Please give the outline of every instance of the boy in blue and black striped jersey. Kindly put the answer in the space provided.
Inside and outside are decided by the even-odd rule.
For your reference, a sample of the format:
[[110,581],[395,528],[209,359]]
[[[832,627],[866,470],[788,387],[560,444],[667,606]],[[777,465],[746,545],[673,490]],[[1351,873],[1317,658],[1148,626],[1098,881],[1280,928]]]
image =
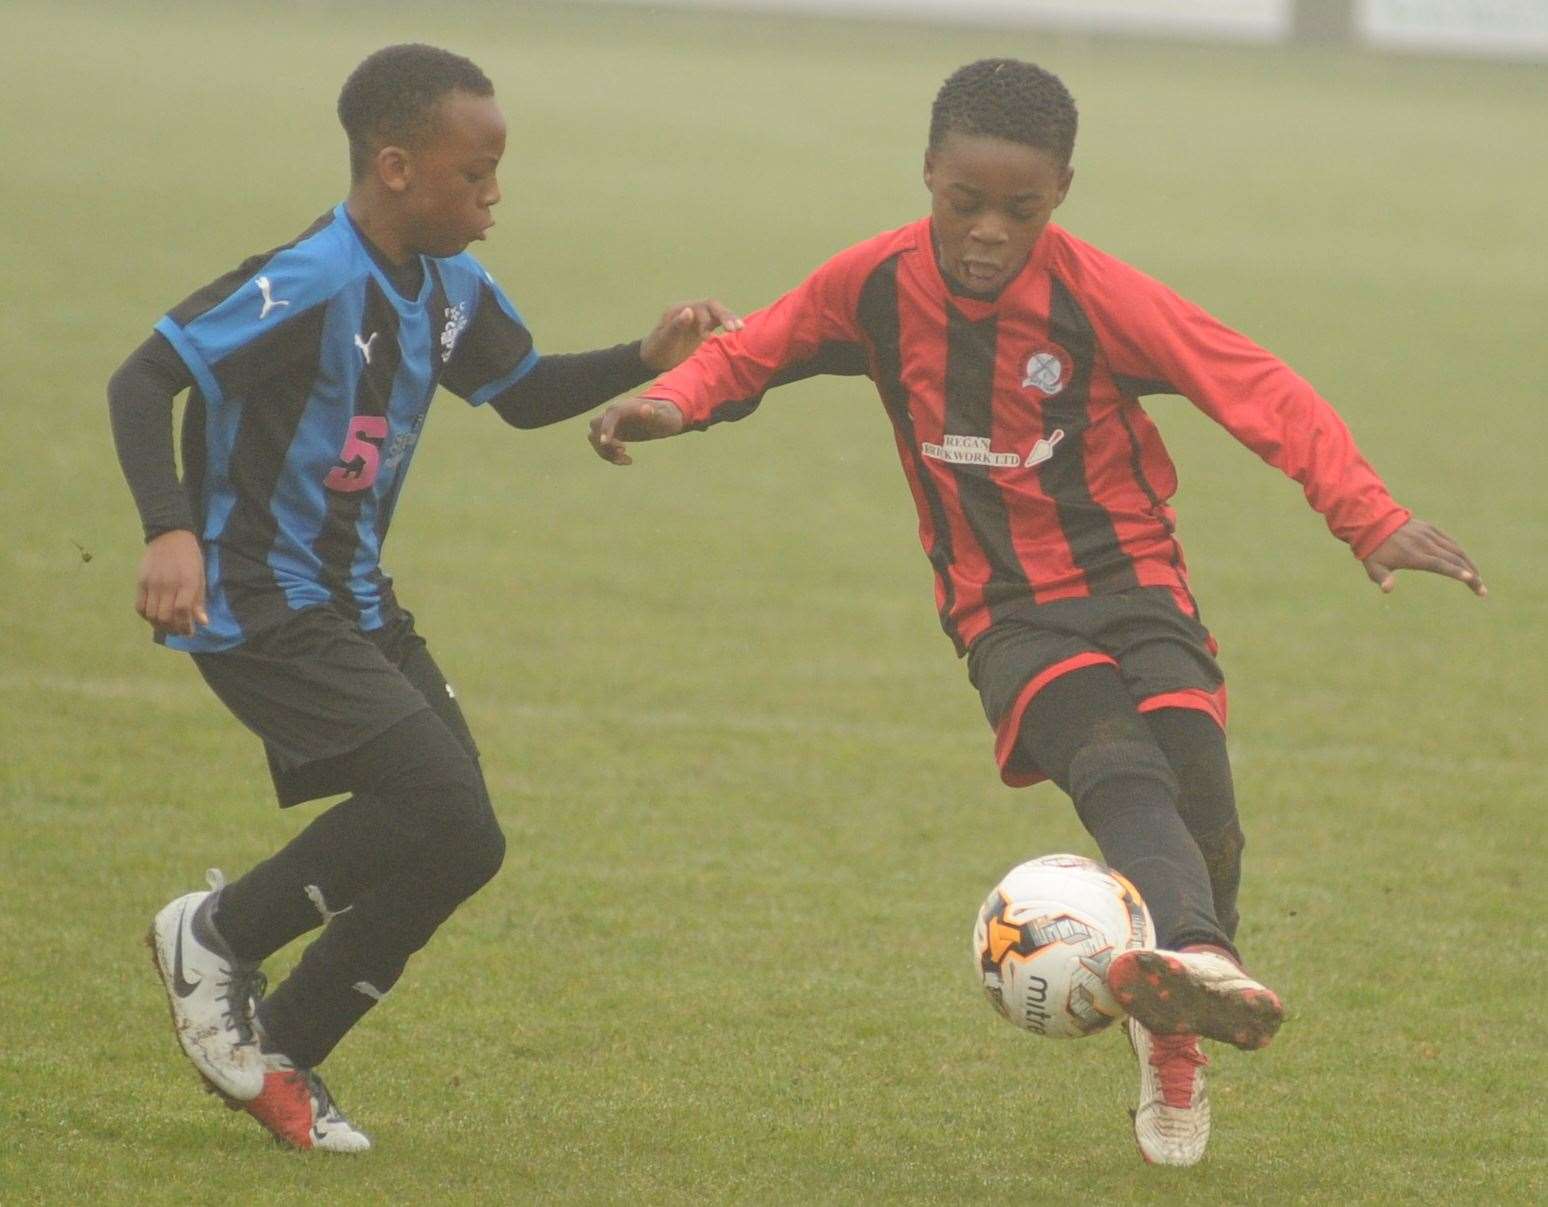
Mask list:
[[294,242],[236,270],[171,311],[155,325],[194,381],[183,446],[191,451],[184,483],[191,524],[167,520],[200,533],[207,552],[206,622],[187,635],[173,631],[164,640],[177,649],[204,652],[226,649],[308,607],[331,604],[351,611],[362,629],[378,630],[394,611],[390,583],[378,565],[381,544],[437,385],[479,406],[518,385],[540,359],[520,313],[471,255],[424,260],[417,289],[399,291],[391,264],[379,258],[341,203]]
[[[351,147],[351,194],[291,243],[251,258],[168,312],[108,386],[115,444],[147,533],[136,607],[165,645],[188,652],[218,697],[263,740],[281,805],[349,792],[278,853],[232,883],[180,897],[156,914],[150,937],[182,1047],[209,1084],[292,1146],[349,1152],[370,1143],[339,1111],[314,1071],[341,1038],[395,983],[410,955],[499,868],[505,846],[461,709],[379,564],[380,550],[433,397],[440,386],[522,428],[578,415],[683,360],[713,328],[740,321],[711,299],[671,307],[644,340],[592,352],[541,357],[518,309],[465,247],[489,230],[506,130],[489,81],[469,60],[429,46],[391,46],[364,61],[345,84],[338,107]],[[266,956],[326,922],[287,980],[266,998],[260,967]],[[180,481],[171,442],[172,399],[187,388]]]

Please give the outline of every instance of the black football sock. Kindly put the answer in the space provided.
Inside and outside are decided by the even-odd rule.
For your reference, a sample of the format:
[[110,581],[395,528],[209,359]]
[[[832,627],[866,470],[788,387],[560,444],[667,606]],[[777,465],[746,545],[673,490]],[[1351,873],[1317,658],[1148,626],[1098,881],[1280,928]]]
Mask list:
[[1204,856],[1179,813],[1179,785],[1169,763],[1115,667],[1096,664],[1059,677],[1042,689],[1027,707],[1018,741],[1028,760],[1070,795],[1082,822],[1101,850],[1104,862],[1130,879],[1145,898],[1162,947],[1174,948],[1197,941],[1234,949],[1215,913],[1211,880]]
[[463,902],[495,875],[504,858],[505,842],[476,765],[469,758],[461,774],[448,774],[422,806],[442,818],[443,826],[422,844],[420,853],[393,876],[355,898],[350,909],[333,917],[284,981],[261,1005],[258,1017],[271,1046],[306,1068],[320,1064],[349,1030],[395,986],[408,961]]
[[355,795],[325,811],[275,855],[258,864],[222,891],[216,925],[236,954],[246,961],[261,961],[303,933],[322,925],[329,917],[349,907],[363,886],[389,876],[411,858],[417,840],[414,834],[396,832],[384,819],[381,803],[366,795]]
[[423,858],[441,833],[481,824],[488,807],[478,764],[439,717],[428,708],[407,718],[346,757],[357,794],[326,810],[276,854],[254,867],[222,892],[215,924],[237,955],[246,961],[263,960],[297,937],[351,906],[359,896]]
[[1156,929],[1158,946],[1174,950],[1191,943],[1209,943],[1235,950],[1215,917],[1206,863],[1176,809],[1176,782],[1162,752],[1152,743],[1104,743],[1081,749],[1070,766],[1070,788],[1080,819],[1096,841],[1106,863],[1133,882],[1148,906]]
[[1179,782],[1178,811],[1202,854],[1210,878],[1215,915],[1226,935],[1234,941],[1239,921],[1237,904],[1245,837],[1240,826],[1224,733],[1208,714],[1191,709],[1164,709],[1145,715],[1149,728],[1164,752]]

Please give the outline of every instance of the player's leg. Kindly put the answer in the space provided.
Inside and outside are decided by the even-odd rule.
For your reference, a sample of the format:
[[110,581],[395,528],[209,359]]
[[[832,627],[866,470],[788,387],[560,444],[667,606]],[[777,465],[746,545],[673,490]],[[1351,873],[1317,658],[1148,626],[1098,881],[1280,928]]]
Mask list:
[[1146,901],[1156,927],[1159,947],[1177,949],[1196,943],[1230,947],[1230,938],[1215,917],[1208,869],[1178,810],[1179,788],[1172,766],[1135,706],[1117,669],[1109,663],[1078,668],[1043,685],[1024,710],[1018,743],[1024,757],[1069,794],[1083,825],[1096,841],[1105,862],[1132,881]]
[[[338,618],[304,613],[290,629],[234,656],[208,656],[199,666],[231,709],[266,740],[284,803],[355,788],[356,795],[326,812],[277,854],[207,901],[207,922],[245,969],[330,915],[351,918],[353,905],[382,885],[394,883],[393,907],[380,934],[352,922],[305,964],[334,971],[315,1013],[337,1036],[364,1013],[335,986],[344,977],[372,986],[395,979],[404,959],[396,951],[417,949],[457,904],[491,876],[505,849],[460,712],[447,723],[449,692],[426,654],[421,661],[433,671],[435,692],[413,682],[381,649]],[[369,1143],[345,1121],[312,1071],[271,1042],[263,1056],[262,1089],[245,1105],[283,1139],[300,1146],[355,1150]],[[380,916],[377,911],[362,911],[361,921]],[[283,1009],[274,1030],[285,1031]],[[314,1014],[309,1003],[294,1012]]]
[[[318,1134],[348,1143],[358,1134],[332,1105],[315,1070],[343,1037],[394,987],[410,958],[468,897],[494,876],[504,858],[505,844],[476,762],[434,714],[427,709],[359,753],[377,769],[371,773],[395,781],[369,783],[358,800],[372,801],[377,825],[412,837],[416,850],[394,874],[351,897],[351,884],[330,881],[335,900],[351,902],[332,916],[283,983],[258,1005],[256,1018],[269,1075],[263,1094],[246,1108],[280,1138],[303,1148]],[[310,1106],[311,1132],[295,1123],[307,1121]]]
[[[1134,883],[1150,908],[1161,947],[1179,947],[1195,942],[1230,942],[1215,917],[1207,868],[1178,811],[1178,780],[1145,719],[1140,716],[1116,667],[1109,663],[1079,668],[1044,685],[1025,708],[1019,740],[1024,756],[1069,793],[1084,825],[1096,840],[1104,860]],[[1134,1134],[1142,1157],[1149,1163],[1189,1167],[1202,1159],[1210,1136],[1211,1116],[1204,1071],[1208,1062],[1193,1034],[1155,1035],[1131,1017],[1125,1026],[1140,1069],[1140,1091],[1133,1117]]]
[[[1129,1012],[1143,1016],[1152,1029],[1163,1033],[1196,1029],[1249,1050],[1267,1045],[1283,1019],[1283,1007],[1276,994],[1244,972],[1236,948],[1204,943],[1179,952],[1132,952],[1116,958],[1109,971],[1109,985]],[[1177,773],[1181,786],[1179,808],[1207,866],[1217,915],[1226,934],[1234,940],[1237,922],[1237,897],[1244,840],[1238,820],[1224,740],[1218,725],[1206,713],[1185,709],[1166,709],[1146,716]]]
[[[392,624],[371,634],[347,633],[347,654],[332,653],[344,666],[332,675],[323,672],[330,690],[329,711],[366,713],[374,706],[387,718],[404,714],[381,734],[339,755],[301,762],[271,753],[278,794],[286,805],[350,789],[354,795],[325,811],[275,856],[257,865],[221,895],[220,929],[241,958],[259,962],[297,937],[351,908],[362,894],[394,877],[426,850],[426,817],[444,829],[453,846],[463,839],[489,846],[504,839],[484,832],[495,826],[472,735],[451,688],[405,611]],[[423,799],[460,802],[440,815],[422,808]],[[249,701],[236,700],[246,714],[255,710]],[[370,663],[368,675],[357,663]]]
[[259,1007],[258,1018],[268,1043],[308,1069],[321,1063],[344,1035],[394,987],[410,957],[423,947],[441,924],[499,871],[506,844],[490,803],[479,766],[431,713],[419,714],[425,730],[438,725],[442,741],[432,749],[425,732],[394,731],[382,740],[393,749],[365,753],[381,755],[386,774],[396,774],[396,785],[372,785],[379,824],[411,837],[416,850],[392,875],[351,896],[343,883],[335,891],[349,906],[334,915],[286,979]]
[[1201,853],[1209,875],[1215,916],[1226,936],[1234,942],[1239,919],[1237,904],[1245,837],[1240,825],[1224,732],[1207,712],[1186,708],[1166,708],[1145,714],[1146,723],[1168,760],[1179,783],[1178,811]]
[[[314,763],[355,747],[413,713],[426,711],[426,701],[342,615],[313,608],[227,652],[193,656],[203,676],[234,715],[264,740],[273,765]],[[186,894],[158,912],[152,924],[152,947],[166,989],[176,1036],[205,1081],[229,1098],[249,1101],[261,1092],[265,1081],[252,1024],[253,999],[262,992],[260,961],[294,935],[320,920],[306,889],[317,884],[316,876],[289,885],[295,892],[253,893],[253,884],[263,882],[262,864],[254,881],[213,892]],[[381,844],[336,842],[331,845],[349,849],[362,877],[385,876],[395,853]],[[300,853],[317,846],[320,834],[363,825],[362,810],[346,805],[292,845]],[[232,898],[246,898],[245,908],[231,909]]]
[[[357,799],[375,804],[365,815],[412,838],[416,857],[398,861],[397,871],[366,887],[340,878],[329,883],[322,895],[334,905],[326,929],[304,954],[289,978],[260,1006],[258,1018],[268,1048],[302,1070],[313,1086],[322,1085],[314,1070],[342,1038],[394,986],[408,962],[458,906],[497,873],[506,846],[487,794],[474,740],[448,683],[406,614],[395,625],[372,636],[375,643],[432,708],[418,717],[419,733],[396,731],[350,757],[342,776],[364,787]],[[276,1101],[255,1103],[249,1110],[279,1133],[299,1086],[280,1084]],[[427,819],[424,808],[412,809],[414,780],[440,785],[418,795],[435,800],[437,817]],[[411,804],[408,813],[394,807],[399,801]]]
[[350,910],[365,893],[433,859],[442,848],[461,851],[478,845],[492,819],[478,765],[447,732],[433,712],[425,708],[362,747],[350,760],[360,765],[354,795],[325,811],[280,850],[222,890],[214,915],[215,923],[234,951],[246,961],[261,961],[299,936]]
[[1223,676],[1214,658],[1215,643],[1197,617],[1191,599],[1161,588],[1141,588],[1112,598],[1097,636],[1117,661],[1127,689],[1179,780],[1178,809],[1205,865],[1220,938],[1192,936],[1174,952],[1132,952],[1117,956],[1109,970],[1109,985],[1124,1006],[1157,1034],[1195,1032],[1248,1049],[1268,1044],[1284,1015],[1278,997],[1243,971],[1233,943],[1241,841],[1224,742],[1225,694]]

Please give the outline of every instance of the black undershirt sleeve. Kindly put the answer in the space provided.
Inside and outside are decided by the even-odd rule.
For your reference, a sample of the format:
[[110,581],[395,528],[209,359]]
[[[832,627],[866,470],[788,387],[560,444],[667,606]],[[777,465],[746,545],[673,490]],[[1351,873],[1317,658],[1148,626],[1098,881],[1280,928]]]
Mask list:
[[640,360],[640,340],[608,348],[573,354],[543,355],[519,381],[491,399],[490,403],[505,421],[523,430],[545,426],[579,415],[653,378],[656,374]]
[[153,333],[118,369],[108,383],[108,400],[113,434],[119,461],[140,515],[147,541],[174,529],[194,530],[194,515],[177,475],[172,430],[173,400],[178,393],[194,384],[191,373],[168,341],[160,333]]
[[[504,420],[519,428],[529,429],[544,426],[579,415],[618,395],[642,385],[658,376],[640,361],[640,341],[583,353],[542,356],[521,380],[489,401]],[[821,375],[866,375],[869,371],[863,350],[856,344],[825,346],[812,360],[784,368],[767,382],[764,391]]]

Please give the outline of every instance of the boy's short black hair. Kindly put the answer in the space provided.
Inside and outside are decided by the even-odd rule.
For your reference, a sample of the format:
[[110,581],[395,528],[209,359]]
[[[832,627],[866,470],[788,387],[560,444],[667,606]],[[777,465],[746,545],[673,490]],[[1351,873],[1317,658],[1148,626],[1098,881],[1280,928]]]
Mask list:
[[344,82],[336,110],[349,139],[352,179],[358,181],[366,174],[374,147],[388,143],[405,145],[423,133],[437,102],[450,91],[459,90],[479,96],[493,96],[493,83],[467,58],[433,46],[415,43],[387,46],[364,59]]
[[941,87],[933,105],[928,146],[937,149],[951,132],[991,136],[1035,147],[1053,156],[1061,166],[1068,166],[1073,152],[1079,116],[1073,98],[1057,76],[1033,64],[1013,59],[985,59],[967,65],[954,72]]

